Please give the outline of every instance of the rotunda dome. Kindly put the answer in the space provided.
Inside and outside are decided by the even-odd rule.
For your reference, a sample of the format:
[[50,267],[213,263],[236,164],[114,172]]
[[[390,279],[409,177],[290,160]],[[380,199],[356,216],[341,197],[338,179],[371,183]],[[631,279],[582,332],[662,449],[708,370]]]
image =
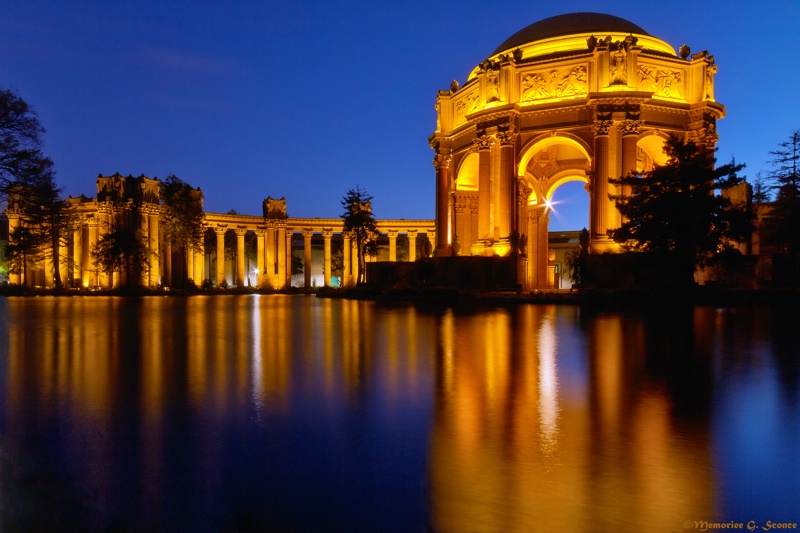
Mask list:
[[604,34],[633,34],[645,36],[650,36],[647,32],[639,26],[625,19],[616,16],[600,13],[582,12],[559,15],[536,22],[520,30],[507,39],[494,51],[493,55],[531,43],[557,37],[580,34],[593,34],[600,38],[604,37]]

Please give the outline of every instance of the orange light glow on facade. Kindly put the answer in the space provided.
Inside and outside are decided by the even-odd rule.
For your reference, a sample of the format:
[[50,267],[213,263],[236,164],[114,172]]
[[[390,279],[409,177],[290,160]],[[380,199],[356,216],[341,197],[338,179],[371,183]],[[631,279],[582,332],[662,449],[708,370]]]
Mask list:
[[[437,203],[436,226],[439,236],[436,255],[452,255],[453,230],[460,240],[460,255],[508,255],[519,251],[518,282],[526,289],[553,288],[553,277],[548,272],[548,201],[559,186],[569,181],[584,181],[589,199],[590,252],[619,252],[619,247],[608,234],[622,222],[609,193],[615,192],[608,180],[648,169],[664,160],[663,141],[673,134],[713,149],[716,143],[716,121],[724,117],[726,109],[714,99],[714,78],[718,68],[707,51],[692,54],[685,45],[678,50],[628,20],[597,13],[575,13],[538,21],[509,38],[470,72],[463,87],[455,81],[448,90],[437,93],[437,130],[428,138],[435,155]],[[518,242],[527,243],[527,247],[514,249]]]

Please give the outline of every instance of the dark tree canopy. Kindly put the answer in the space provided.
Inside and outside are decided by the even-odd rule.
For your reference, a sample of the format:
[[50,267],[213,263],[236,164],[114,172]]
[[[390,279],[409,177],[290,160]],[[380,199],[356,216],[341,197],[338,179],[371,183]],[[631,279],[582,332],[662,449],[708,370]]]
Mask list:
[[770,187],[774,194],[772,203],[762,226],[765,236],[769,242],[779,245],[790,257],[793,268],[797,266],[800,249],[800,129],[791,133],[786,141],[782,142],[779,149],[771,152],[773,169],[769,172],[768,176]]
[[358,285],[365,281],[365,260],[367,256],[374,256],[377,252],[377,241],[378,233],[376,220],[371,207],[372,196],[358,186],[354,189],[349,189],[340,202],[345,211],[340,215],[343,220],[343,234],[355,241],[358,257],[356,277]]
[[5,200],[9,218],[15,218],[14,226],[10,231],[6,252],[12,271],[22,272],[23,284],[27,278],[27,264],[35,258],[41,257],[47,247],[54,259],[52,276],[57,288],[61,286],[59,250],[71,228],[73,218],[67,203],[61,196],[62,190],[56,185],[53,161],[43,155],[40,146],[44,129],[39,122],[36,114],[26,102],[11,91],[0,89],[0,200]]
[[[42,171],[42,166],[47,166],[46,160],[41,151],[41,137],[45,131],[41,125],[35,112],[24,100],[9,90],[0,90],[0,193],[7,194],[10,186],[19,182],[29,182]],[[53,166],[51,162],[48,168]]]
[[171,174],[161,183],[162,221],[161,227],[166,241],[176,248],[196,251],[202,249],[204,228],[203,196],[200,189],[196,189],[176,176]]
[[149,265],[149,256],[150,252],[140,232],[124,227],[118,227],[109,232],[102,235],[92,249],[91,253],[96,266],[103,271],[111,273],[116,272],[125,274],[128,286],[136,286],[142,284],[142,275]]
[[746,206],[733,206],[727,196],[716,193],[736,186],[744,180],[736,175],[744,166],[733,162],[714,168],[714,155],[690,142],[686,144],[674,137],[667,141],[664,148],[669,160],[664,166],[658,166],[641,176],[632,175],[609,181],[623,190],[630,189],[630,194],[610,195],[625,220],[620,228],[610,231],[612,238],[629,250],[676,254],[690,274],[698,266],[704,266],[730,254],[738,253],[735,244],[746,240],[753,230],[752,215]]

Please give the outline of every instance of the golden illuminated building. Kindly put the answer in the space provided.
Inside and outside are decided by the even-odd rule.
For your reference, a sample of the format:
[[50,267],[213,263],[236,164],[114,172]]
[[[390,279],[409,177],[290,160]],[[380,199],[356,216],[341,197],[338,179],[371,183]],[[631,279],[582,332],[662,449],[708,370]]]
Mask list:
[[[271,289],[285,289],[292,286],[292,256],[296,241],[302,240],[303,282],[305,287],[312,287],[312,241],[321,249],[322,277],[320,285],[329,286],[332,280],[333,241],[342,249],[342,276],[337,281],[340,285],[351,286],[355,284],[357,257],[354,241],[342,233],[343,220],[339,218],[288,218],[285,199],[266,198],[261,215],[204,213],[205,239],[203,249],[189,252],[184,256],[165,242],[159,179],[117,175],[97,177],[97,197],[68,198],[77,217],[77,225],[58,250],[62,286],[90,288],[112,288],[127,284],[124,273],[101,272],[94,263],[91,251],[103,234],[117,227],[125,227],[137,230],[150,250],[149,264],[139,284],[146,287],[170,287],[181,279],[191,279],[199,286],[207,279],[216,286],[257,287]],[[402,259],[415,262],[427,240],[434,246],[436,238],[432,220],[400,220],[377,220],[377,228],[384,243],[380,254],[390,261],[400,260],[399,247],[401,238],[404,246]],[[44,259],[38,267],[29,269],[26,283],[31,286],[53,287],[53,259],[51,250],[44,250]],[[6,210],[10,231],[20,224],[20,213],[13,203]],[[19,284],[22,280],[20,272],[10,272],[10,283]],[[198,187],[196,194],[203,196]]]
[[705,51],[693,54],[685,44],[677,51],[670,45],[631,22],[618,17],[596,13],[577,13],[557,16],[534,23],[511,36],[470,72],[463,86],[454,80],[449,90],[439,91],[436,104],[437,126],[429,141],[435,151],[437,256],[458,255],[505,256],[519,251],[518,281],[525,289],[554,287],[554,268],[549,254],[548,227],[551,200],[557,188],[568,181],[584,182],[589,199],[590,251],[596,253],[620,251],[607,232],[621,224],[620,215],[609,195],[620,193],[608,180],[648,170],[655,163],[665,163],[663,144],[671,134],[713,149],[717,140],[716,123],[726,112],[714,99],[714,77],[717,70],[713,57]]

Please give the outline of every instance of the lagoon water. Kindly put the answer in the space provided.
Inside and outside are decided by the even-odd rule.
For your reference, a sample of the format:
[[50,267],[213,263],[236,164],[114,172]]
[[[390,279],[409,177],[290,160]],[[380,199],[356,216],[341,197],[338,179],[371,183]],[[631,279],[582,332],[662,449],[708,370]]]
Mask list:
[[385,532],[688,531],[715,524],[800,523],[800,331],[793,316],[767,309],[670,309],[648,314],[591,312],[574,306],[526,305],[504,309],[424,309],[290,295],[185,296],[181,297],[49,297],[0,299],[0,531],[175,532]]

